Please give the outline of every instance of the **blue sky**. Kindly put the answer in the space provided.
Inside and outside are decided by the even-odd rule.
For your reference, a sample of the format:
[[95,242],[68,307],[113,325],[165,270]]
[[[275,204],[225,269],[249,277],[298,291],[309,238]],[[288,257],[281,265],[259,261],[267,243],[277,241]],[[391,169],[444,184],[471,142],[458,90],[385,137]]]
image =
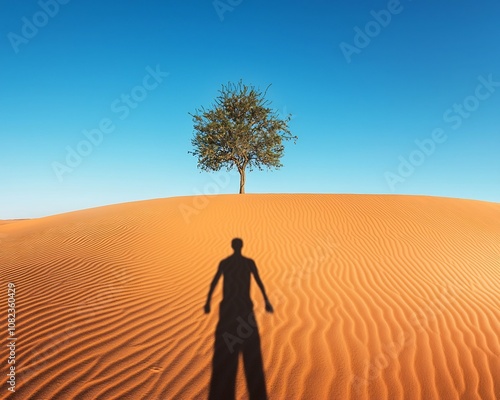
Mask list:
[[[63,0],[4,0],[0,14],[0,138],[0,219],[37,217],[108,204],[154,198],[207,193],[237,193],[238,175],[200,173],[194,157],[188,154],[193,131],[190,113],[202,105],[209,106],[223,83],[240,80],[264,89],[272,82],[267,97],[281,114],[293,113],[290,128],[299,138],[297,144],[288,143],[281,171],[248,173],[246,189],[250,193],[378,193],[415,194],[467,198],[500,202],[500,123],[500,55],[498,48],[500,36],[500,4],[496,1],[335,1],[317,0],[284,2],[256,0],[118,2]],[[108,132],[88,148],[84,131],[94,131],[101,126]],[[67,164],[68,152],[80,150],[85,155]]]

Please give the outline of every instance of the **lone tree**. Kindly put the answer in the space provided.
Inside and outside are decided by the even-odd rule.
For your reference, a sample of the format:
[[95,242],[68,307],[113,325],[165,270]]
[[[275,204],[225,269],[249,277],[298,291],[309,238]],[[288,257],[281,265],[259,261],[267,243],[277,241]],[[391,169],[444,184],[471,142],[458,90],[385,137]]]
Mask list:
[[270,101],[264,100],[268,89],[263,93],[254,87],[245,85],[240,80],[237,85],[230,83],[223,85],[211,109],[196,109],[195,114],[190,114],[193,118],[195,133],[191,142],[195,150],[187,152],[198,158],[198,168],[207,171],[218,171],[224,167],[228,170],[236,168],[240,175],[240,194],[245,193],[245,175],[247,166],[251,172],[255,166],[261,171],[264,167],[277,169],[282,166],[280,160],[284,153],[284,140],[297,140],[297,136],[292,136],[288,128],[291,114],[280,120],[277,112],[270,109]]

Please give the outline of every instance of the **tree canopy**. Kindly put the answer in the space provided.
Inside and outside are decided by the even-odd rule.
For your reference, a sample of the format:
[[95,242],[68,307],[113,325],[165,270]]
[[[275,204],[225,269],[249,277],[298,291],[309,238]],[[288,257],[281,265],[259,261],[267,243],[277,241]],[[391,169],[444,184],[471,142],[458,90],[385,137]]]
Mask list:
[[229,169],[236,168],[240,175],[240,194],[245,192],[245,175],[247,168],[251,171],[255,168],[261,170],[265,168],[274,169],[282,168],[281,159],[284,154],[284,141],[291,140],[295,142],[298,138],[290,133],[288,124],[291,119],[291,114],[280,119],[279,112],[270,108],[271,102],[265,99],[267,88],[264,93],[252,86],[247,86],[240,81],[236,84],[230,83],[223,85],[211,109],[199,108],[192,114],[195,132],[191,142],[195,150],[188,152],[198,158],[198,168],[207,171],[217,171],[223,168]]

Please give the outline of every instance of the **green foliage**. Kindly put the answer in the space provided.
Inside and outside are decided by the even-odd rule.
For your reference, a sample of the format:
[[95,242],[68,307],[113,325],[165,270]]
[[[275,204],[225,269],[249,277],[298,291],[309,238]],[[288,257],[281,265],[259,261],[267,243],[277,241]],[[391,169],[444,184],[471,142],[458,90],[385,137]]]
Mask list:
[[270,102],[265,99],[265,94],[251,86],[244,85],[241,81],[237,84],[229,83],[223,86],[212,108],[207,110],[203,107],[192,114],[195,133],[191,142],[195,150],[188,152],[198,158],[198,167],[206,171],[217,171],[223,168],[230,169],[236,167],[243,179],[247,167],[251,170],[255,167],[261,170],[265,167],[277,169],[282,166],[280,160],[284,153],[284,140],[291,140],[296,141],[297,137],[291,135],[288,126],[291,115],[281,119],[276,111],[269,108]]

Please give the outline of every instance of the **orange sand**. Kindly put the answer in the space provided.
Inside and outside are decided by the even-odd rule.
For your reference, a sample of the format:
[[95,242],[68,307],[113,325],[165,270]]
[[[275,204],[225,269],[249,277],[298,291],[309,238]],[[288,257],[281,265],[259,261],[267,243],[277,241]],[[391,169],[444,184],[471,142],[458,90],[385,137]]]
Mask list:
[[[452,199],[410,196],[320,195],[223,195],[204,198],[184,197],[123,204],[0,225],[1,284],[6,298],[6,282],[14,282],[17,289],[17,382],[15,399],[207,399],[214,339],[222,281],[216,289],[210,315],[202,313],[208,288],[220,260],[231,254],[230,241],[236,236],[244,239],[243,254],[254,259],[275,310],[274,314],[265,313],[261,294],[253,281],[251,288],[260,334],[269,399],[500,399],[500,204]],[[240,366],[237,379],[237,399],[247,398],[244,374]],[[1,374],[6,373],[6,350],[1,350]],[[3,382],[0,397],[9,397]]]

